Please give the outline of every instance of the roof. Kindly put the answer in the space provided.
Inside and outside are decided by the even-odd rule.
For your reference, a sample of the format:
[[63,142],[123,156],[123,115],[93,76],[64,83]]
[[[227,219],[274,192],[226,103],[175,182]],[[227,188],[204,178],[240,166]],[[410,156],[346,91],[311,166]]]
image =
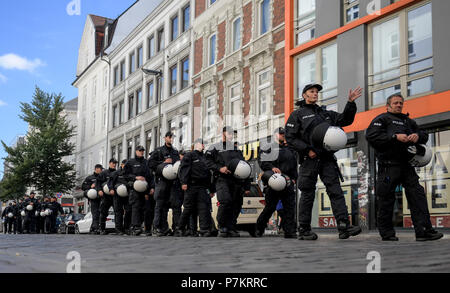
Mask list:
[[138,0],[116,19],[115,22],[114,33],[111,42],[109,46],[105,51],[108,55],[129,35],[142,21],[161,4],[165,0]]
[[72,110],[76,111],[78,107],[78,98],[79,97],[75,98],[65,103],[64,104],[64,108],[67,110]]

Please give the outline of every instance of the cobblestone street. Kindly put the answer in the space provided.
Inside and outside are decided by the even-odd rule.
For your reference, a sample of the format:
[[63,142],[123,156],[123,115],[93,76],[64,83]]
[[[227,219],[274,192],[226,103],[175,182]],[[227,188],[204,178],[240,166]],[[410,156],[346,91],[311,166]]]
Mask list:
[[381,272],[386,273],[400,272],[405,273],[450,272],[450,236],[448,232],[442,240],[431,242],[416,242],[412,232],[398,232],[400,242],[382,242],[375,232],[366,233],[348,240],[339,240],[336,233],[319,231],[319,240],[310,242],[282,238],[277,236],[267,236],[263,238],[254,238],[244,235],[240,238],[227,239],[215,238],[135,237],[110,235],[106,236],[84,235],[0,235],[0,273],[65,273],[70,260],[65,258],[70,251],[77,251],[81,255],[81,273],[97,272],[106,273],[138,272],[147,273],[302,273],[309,272],[320,273],[324,272],[337,273],[349,272],[356,273],[365,273],[367,265],[372,260],[367,258],[369,252],[376,251],[381,255]]

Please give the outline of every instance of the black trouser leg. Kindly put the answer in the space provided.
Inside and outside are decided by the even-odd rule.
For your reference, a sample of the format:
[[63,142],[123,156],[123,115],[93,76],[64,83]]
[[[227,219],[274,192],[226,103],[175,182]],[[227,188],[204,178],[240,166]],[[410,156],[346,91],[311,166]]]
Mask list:
[[299,188],[301,192],[301,196],[299,202],[299,207],[298,212],[299,222],[300,228],[311,229],[311,222],[312,212],[315,196],[315,192],[317,180],[319,163],[318,159],[306,159],[302,164],[300,169],[299,176]]
[[101,200],[100,207],[100,230],[104,231],[106,228],[106,220],[109,214],[109,210],[113,205],[113,196],[105,194],[102,198]]
[[233,216],[232,221],[233,219],[232,225],[233,229],[237,231],[237,220],[241,212],[243,204],[243,197],[244,191],[242,186],[240,185],[234,185],[234,190],[232,196]]
[[281,197],[283,208],[281,213],[282,225],[283,230],[287,233],[294,234],[297,228],[297,225],[295,221],[295,185],[290,185],[292,186],[288,187],[287,192],[282,196]]
[[22,218],[20,215],[16,218],[16,222],[17,228],[18,233],[22,233],[23,232],[22,227]]
[[51,216],[46,216],[45,219],[45,223],[44,232],[48,234],[51,233],[51,227],[52,225],[51,220]]
[[55,233],[57,232],[56,229],[56,224],[57,212],[56,212],[50,216],[51,218],[51,233]]
[[131,206],[131,227],[134,229],[141,229],[142,224],[143,220],[143,215],[145,203],[145,195],[146,194],[137,192],[134,190],[132,190],[130,195],[129,202]]
[[172,187],[169,201],[170,203],[170,207],[172,210],[172,230],[175,231],[179,223],[182,211],[183,201],[183,193],[179,184],[173,184]]
[[169,207],[169,202],[171,194],[172,185],[173,183],[160,178],[156,184],[155,197],[156,204],[155,209],[154,225],[157,230],[163,232],[168,231],[168,224],[167,219]]
[[259,231],[264,231],[270,218],[275,211],[279,200],[277,193],[270,188],[269,187],[265,189],[265,200],[266,204],[263,210],[257,220],[256,226]]
[[419,184],[419,177],[416,172],[414,168],[409,166],[404,166],[401,173],[401,177],[402,184],[405,189],[405,194],[410,207],[411,215],[416,235],[422,235],[424,231],[432,228],[428,206],[428,204],[424,188]]
[[92,222],[91,226],[90,231],[98,231],[100,222],[99,220],[100,216],[100,199],[97,199],[93,200],[89,200],[89,202],[91,206]]
[[211,218],[210,207],[211,205],[210,196],[207,191],[206,188],[202,187],[198,195],[197,202],[196,214],[194,214],[195,218],[195,222],[197,222],[196,217],[197,219],[197,214],[199,219],[200,232],[203,233],[210,231],[212,216]]
[[185,230],[187,225],[190,224],[192,214],[194,214],[196,210],[196,205],[198,193],[198,188],[194,186],[190,186],[187,191],[185,191],[183,206],[183,211],[178,224],[178,228],[182,230]]
[[349,224],[349,220],[348,209],[345,200],[344,194],[340,185],[339,174],[335,162],[329,161],[321,161],[319,172],[320,177],[326,188],[326,190],[331,202],[332,211],[336,220],[338,224],[343,223]]
[[124,218],[124,205],[121,197],[117,195],[114,195],[113,200],[115,216],[115,228],[118,230],[123,232],[124,230],[123,220]]
[[29,213],[30,219],[30,229],[31,233],[35,233],[36,231],[36,224],[35,220],[34,211],[30,211]]
[[388,238],[388,237],[395,236],[395,231],[393,225],[392,219],[395,200],[395,190],[399,183],[399,175],[395,172],[401,172],[401,168],[395,167],[389,167],[379,166],[378,171],[377,181],[376,188],[376,194],[378,201],[378,209],[377,224],[380,236]]
[[154,198],[154,195],[149,195],[148,199],[145,200],[144,220],[145,230],[147,232],[152,232],[153,228],[153,222],[155,214],[155,210],[156,202]]
[[40,232],[40,226],[41,218],[40,216],[36,216],[35,219],[35,231],[38,235]]
[[6,220],[8,224],[8,233],[12,233],[12,219],[8,218],[6,219],[8,220]]
[[219,178],[216,183],[217,197],[219,204],[218,210],[217,217],[218,224],[220,229],[224,229],[233,230],[233,206],[232,193],[233,189],[230,189],[229,184],[227,180],[223,178]]

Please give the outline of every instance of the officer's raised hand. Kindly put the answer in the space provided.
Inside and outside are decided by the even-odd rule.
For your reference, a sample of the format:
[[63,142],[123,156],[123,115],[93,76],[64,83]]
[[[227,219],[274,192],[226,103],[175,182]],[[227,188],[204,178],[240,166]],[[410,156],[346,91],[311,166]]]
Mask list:
[[362,93],[362,88],[359,87],[357,88],[353,91],[354,90],[350,89],[348,99],[349,102],[353,102],[360,97],[361,97]]

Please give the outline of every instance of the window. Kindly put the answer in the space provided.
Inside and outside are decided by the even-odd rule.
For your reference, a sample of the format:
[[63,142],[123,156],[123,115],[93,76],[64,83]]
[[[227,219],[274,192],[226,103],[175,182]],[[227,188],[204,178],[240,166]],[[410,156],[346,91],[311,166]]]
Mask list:
[[175,40],[178,36],[178,15],[177,15],[171,19],[171,41]]
[[384,104],[388,96],[395,93],[400,93],[407,98],[432,93],[434,88],[433,83],[433,57],[432,34],[432,14],[431,3],[426,3],[409,8],[401,11],[391,19],[386,21],[377,23],[370,27],[371,45],[372,56],[369,66],[369,82],[370,102],[371,106],[379,106]]
[[183,19],[182,32],[186,32],[189,29],[190,25],[190,7],[188,4],[183,10]]
[[143,48],[141,45],[139,48],[138,46],[137,53],[137,68],[141,68],[143,64]]
[[129,112],[128,119],[132,119],[135,115],[135,111],[134,96],[133,94],[129,96],[128,100],[128,104],[129,108],[128,107]]
[[125,110],[125,106],[124,101],[121,101],[119,104],[119,124],[120,124],[124,123],[125,119],[124,120],[125,116],[124,118]]
[[209,40],[209,65],[211,65],[215,64],[216,44],[216,36],[215,34],[211,36]]
[[151,35],[148,40],[148,59],[149,59],[155,55],[155,40],[154,35]]
[[344,17],[345,23],[348,23],[354,20],[359,18],[359,0],[343,0],[344,4]]
[[117,65],[114,69],[114,76],[113,78],[114,82],[114,86],[116,86],[119,82],[119,68]]
[[135,138],[134,147],[136,151],[136,147],[140,145],[141,144],[140,141],[140,136],[136,136]]
[[129,72],[130,74],[134,72],[136,67],[135,59],[135,55],[136,55],[134,51],[130,54],[129,59]]
[[240,84],[236,85],[235,85],[230,88],[230,108],[229,106],[230,112],[229,110],[230,115],[227,124],[231,125],[234,129],[236,129],[242,126],[242,108],[240,92]]
[[206,112],[205,127],[205,138],[210,139],[214,136],[214,119],[215,109],[214,96],[213,96],[206,99],[205,108]]
[[323,86],[323,90],[319,94],[319,101],[330,110],[337,110],[337,43],[332,44],[327,44],[299,57],[297,63],[297,70],[298,74],[297,85],[297,94],[299,98],[302,96],[302,91],[305,85],[313,83],[319,83]]
[[142,89],[138,89],[136,92],[136,115],[142,112]]
[[171,77],[170,84],[170,95],[172,95],[176,93],[177,87],[177,65],[174,65],[174,66],[170,68],[170,73]]
[[258,88],[257,89],[257,97],[258,111],[257,113],[262,119],[267,118],[268,113],[270,109],[269,108],[269,101],[271,101],[270,88],[270,71],[266,71],[257,75]]
[[118,143],[117,155],[117,159],[119,163],[121,163],[123,156],[122,158],[123,154],[123,147],[121,142],[119,145]]
[[264,0],[260,2],[260,31],[259,29],[260,35],[267,33],[265,32],[268,32],[270,25],[270,0]]
[[158,45],[157,50],[158,52],[164,49],[165,46],[164,41],[164,28],[160,28],[162,29],[159,29],[157,33],[158,41]]
[[315,37],[315,20],[316,16],[315,12],[316,6],[316,0],[296,0],[297,7],[296,12],[296,40],[297,45],[307,42]]
[[215,0],[209,0],[209,5],[211,5],[215,3],[217,1]]
[[241,20],[242,19],[238,18],[233,22],[233,39],[232,37],[233,43],[233,52],[237,50],[241,47]]
[[120,81],[123,81],[125,78],[125,60],[123,60],[120,64]]
[[132,158],[133,154],[132,152],[133,150],[133,141],[134,140],[131,139],[127,140],[127,158],[128,160]]
[[95,110],[92,114],[92,135],[95,135],[96,127],[96,114]]
[[113,128],[117,127],[119,124],[119,116],[118,105],[114,105],[113,108]]
[[181,61],[181,78],[182,82],[181,85],[181,89],[188,87],[189,83],[189,57],[187,57]]
[[147,131],[145,135],[146,137],[146,141],[145,148],[147,152],[147,154],[148,154],[153,151],[152,144],[152,131],[150,130],[148,131]]
[[112,146],[111,149],[111,158],[117,158],[116,146]]
[[154,85],[153,81],[152,81],[147,84],[147,108],[148,108],[152,107],[155,103],[154,98]]

